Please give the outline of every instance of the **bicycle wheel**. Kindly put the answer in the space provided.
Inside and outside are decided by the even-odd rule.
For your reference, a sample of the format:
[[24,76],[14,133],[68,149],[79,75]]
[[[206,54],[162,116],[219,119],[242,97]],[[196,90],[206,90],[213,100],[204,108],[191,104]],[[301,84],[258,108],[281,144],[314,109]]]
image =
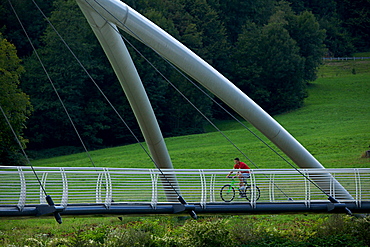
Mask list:
[[225,185],[221,188],[220,193],[220,195],[221,199],[225,202],[231,202],[235,197],[235,191],[234,187],[233,187],[230,185]]
[[245,192],[246,198],[249,202],[250,201],[253,199],[253,201],[257,201],[260,197],[260,190],[257,186],[253,186],[253,189],[252,186],[247,186]]

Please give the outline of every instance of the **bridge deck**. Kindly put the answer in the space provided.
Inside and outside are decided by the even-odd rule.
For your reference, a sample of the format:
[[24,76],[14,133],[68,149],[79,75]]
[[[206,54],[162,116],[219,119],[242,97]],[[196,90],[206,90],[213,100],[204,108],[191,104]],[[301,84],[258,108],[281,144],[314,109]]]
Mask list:
[[[0,167],[0,217],[48,215],[55,211],[63,215],[95,215],[110,214],[114,215],[139,214],[173,214],[193,210],[198,213],[210,214],[225,213],[235,214],[239,213],[254,214],[262,213],[327,212],[345,212],[345,208],[361,213],[370,212],[370,169],[320,169],[300,170],[306,177],[291,169],[279,169],[269,170],[263,169],[251,170],[251,176],[248,180],[248,184],[258,186],[260,190],[260,196],[256,202],[253,192],[249,201],[244,198],[238,198],[238,192],[232,202],[224,202],[220,196],[220,190],[224,184],[230,184],[231,180],[226,177],[230,170],[211,169],[205,170],[183,169],[163,170],[164,175],[170,174],[175,175],[178,180],[179,187],[178,193],[188,202],[185,206],[176,201],[167,202],[166,191],[174,191],[170,184],[161,179],[162,173],[155,169],[84,168],[60,168],[36,167],[35,171],[40,180],[39,184],[30,167]],[[308,178],[315,176],[317,180],[323,173],[330,173],[334,179],[344,186],[352,196],[353,200],[340,200],[340,203],[333,203],[328,200],[328,196],[336,198],[342,196],[337,193],[334,181],[326,181],[330,190],[324,193],[310,182]],[[53,198],[55,206],[51,207],[47,204],[40,182],[48,194]],[[238,180],[235,184],[236,192],[238,187]]]

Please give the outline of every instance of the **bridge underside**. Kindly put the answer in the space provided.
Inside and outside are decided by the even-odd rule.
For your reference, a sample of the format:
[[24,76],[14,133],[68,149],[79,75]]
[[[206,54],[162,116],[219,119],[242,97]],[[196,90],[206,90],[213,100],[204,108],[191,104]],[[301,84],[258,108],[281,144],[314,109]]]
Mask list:
[[287,201],[288,202],[248,203],[243,203],[239,202],[233,203],[209,203],[202,205],[199,203],[185,205],[178,203],[159,203],[154,207],[149,203],[112,203],[109,208],[102,204],[72,204],[65,208],[58,206],[54,207],[46,205],[29,205],[24,207],[22,211],[15,205],[0,206],[0,215],[1,219],[22,217],[42,217],[51,215],[55,212],[59,212],[61,216],[119,216],[142,215],[184,215],[189,211],[194,210],[197,215],[208,214],[282,214],[315,213],[348,213],[359,214],[370,213],[370,202],[362,202],[360,206],[353,202],[332,203],[328,201],[323,201],[311,202],[308,206],[305,202]]

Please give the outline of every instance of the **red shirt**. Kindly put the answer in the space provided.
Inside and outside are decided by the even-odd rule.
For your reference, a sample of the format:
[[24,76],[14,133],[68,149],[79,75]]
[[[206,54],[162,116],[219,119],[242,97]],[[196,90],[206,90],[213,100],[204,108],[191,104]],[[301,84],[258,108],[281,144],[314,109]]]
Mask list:
[[[234,165],[234,169],[250,169],[250,167],[243,162],[239,162],[239,163]],[[249,173],[249,171],[241,171],[241,173]]]

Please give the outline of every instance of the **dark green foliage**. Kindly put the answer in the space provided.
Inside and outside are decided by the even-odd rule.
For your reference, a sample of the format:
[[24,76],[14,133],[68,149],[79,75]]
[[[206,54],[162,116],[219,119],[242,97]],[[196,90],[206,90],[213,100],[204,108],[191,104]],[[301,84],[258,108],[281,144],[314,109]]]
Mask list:
[[310,1],[300,0],[290,0],[287,2],[291,3],[291,6],[294,11],[298,13],[305,11],[310,11],[314,13],[316,15],[321,17],[332,16],[336,14],[336,0],[314,0]]
[[[8,42],[0,32],[0,105],[2,109],[0,113],[0,165],[20,165],[24,163],[24,160],[19,152],[20,148],[20,144],[24,149],[27,140],[23,138],[23,131],[25,127],[25,123],[28,117],[31,113],[32,108],[28,96],[19,88],[21,74],[25,71],[17,55],[15,46]],[[17,137],[17,139],[15,138],[14,133]],[[4,111],[5,117],[3,114]]]
[[225,23],[226,28],[230,42],[233,44],[237,41],[238,37],[243,31],[243,25],[248,21],[254,22],[261,26],[267,23],[269,18],[273,12],[274,5],[276,1],[272,0],[260,0],[262,1],[245,0],[241,1],[237,0],[231,0],[227,1],[217,1],[217,3],[213,3],[219,10],[221,20]]
[[363,0],[359,1],[347,0],[331,0],[327,1],[317,0],[313,1],[297,0],[289,0],[294,11],[299,13],[305,11],[311,11],[319,21],[321,26],[327,31],[327,37],[325,40],[325,44],[328,48],[329,56],[349,56],[356,51],[366,51],[370,46],[369,38],[370,32],[369,24],[370,8],[369,1]]
[[366,246],[370,246],[370,221],[369,217],[365,217],[367,218],[361,218],[357,220],[356,221],[356,226],[354,229],[354,234],[360,238]]
[[[368,243],[365,245],[366,240],[368,241],[369,226],[367,224],[367,230],[365,224],[363,225],[364,222],[369,222],[368,219],[359,219],[357,220],[344,215],[332,215],[326,219],[328,220],[322,222],[322,224],[317,225],[316,234],[316,238],[309,239],[308,243],[312,246],[368,246]],[[365,226],[365,228],[362,227]]]
[[227,246],[231,246],[232,244],[231,234],[227,227],[227,222],[223,220],[213,220],[195,221],[191,220],[186,222],[182,228],[182,232],[177,236],[177,246],[189,246],[187,247],[196,246],[212,246],[216,247]]
[[[241,1],[199,0],[140,0],[125,2],[175,37],[227,77],[267,111],[273,114],[287,111],[301,107],[306,96],[305,87],[308,82],[315,80],[318,66],[324,53],[337,56],[348,55],[355,50],[354,43],[359,50],[369,48],[368,37],[368,12],[365,1],[314,1],[292,0],[286,1],[267,0],[259,1],[245,0]],[[31,1],[12,1],[24,25],[82,138],[89,149],[126,144],[136,141],[115,113],[108,105],[83,70],[74,59]],[[36,149],[63,146],[82,146],[48,79],[45,75],[14,15],[7,0],[0,0],[0,28],[8,39],[17,46],[27,72],[21,80],[21,87],[30,97],[35,110],[27,123],[26,138],[30,140],[29,148]],[[126,37],[147,58],[143,58],[130,47],[130,52],[147,92],[161,128],[165,136],[171,136],[203,132],[204,118],[145,61],[147,59],[180,90],[185,96],[209,118],[224,119],[228,116],[156,54],[136,40]],[[47,1],[41,0],[36,2],[50,19],[76,55],[108,97],[138,138],[142,140],[138,125],[121,88],[98,42],[74,1]]]
[[357,1],[349,0],[337,0],[337,10],[339,17],[343,22],[343,25],[350,34],[353,39],[353,42],[358,51],[367,51],[370,47],[370,2],[367,0],[355,0]]
[[[183,96],[184,96],[207,116],[211,117],[211,103],[210,99],[206,97],[179,73],[148,49],[133,41],[144,55],[177,89],[172,86],[146,63],[140,62],[136,63],[137,67],[142,79],[163,132],[165,136],[171,136],[189,133],[199,133],[203,132],[203,124],[205,120]],[[138,1],[136,5],[138,11],[175,37],[196,53],[211,63],[219,64],[226,60],[226,39],[222,24],[218,19],[217,13],[204,1]],[[134,61],[143,61],[143,59],[133,52]],[[176,89],[180,90],[183,95],[179,94]]]
[[342,20],[335,17],[329,17],[325,18],[319,19],[320,27],[326,30],[326,39],[323,41],[327,49],[326,56],[335,57],[351,56],[352,53],[356,50],[354,46],[349,32],[341,26]]
[[236,84],[248,95],[258,103],[267,111],[274,114],[283,112],[301,107],[306,96],[305,84],[316,79],[317,70],[321,62],[324,51],[323,41],[325,36],[324,30],[320,29],[319,24],[312,13],[305,11],[298,15],[294,14],[287,2],[281,2],[277,4],[267,24],[262,26],[255,22],[248,22],[244,27],[244,32],[240,34],[235,55],[236,67],[235,65]]
[[286,27],[289,32],[290,36],[296,41],[299,48],[299,52],[300,56],[304,59],[303,80],[307,82],[313,81],[317,78],[316,74],[319,66],[325,53],[325,48],[323,43],[325,36],[325,30],[321,29],[314,15],[310,12],[305,11],[298,15],[293,15],[286,17],[290,20]]
[[[96,219],[94,224],[82,224],[80,229],[69,229],[71,226],[66,227],[68,234],[63,231],[63,225],[60,230],[47,230],[43,228],[35,227],[36,233],[31,236],[23,234],[21,238],[16,239],[18,245],[37,246],[70,246],[93,247],[135,246],[182,247],[189,246],[193,247],[242,246],[279,246],[292,247],[297,246],[301,247],[324,246],[369,246],[369,218],[355,218],[344,215],[262,215],[260,216],[234,216],[202,217],[196,221],[185,216],[182,221],[175,217],[167,217],[163,216],[158,219],[152,217],[144,218],[123,218],[123,222],[114,219],[108,220]],[[3,236],[0,240],[0,245],[5,243],[9,245],[13,243],[8,236],[14,228],[4,226],[2,230]],[[76,219],[69,223],[67,219],[63,224],[79,224]],[[40,234],[40,230],[46,230],[49,234]],[[22,226],[12,222],[11,224],[21,228]]]
[[[310,243],[314,246],[321,246],[325,243],[325,246],[364,246],[369,244],[369,231],[370,231],[368,218],[363,218],[357,219],[346,216],[340,215],[332,215],[325,221],[321,224],[317,226],[317,230],[316,238],[311,240]],[[353,237],[356,236],[356,238]]]
[[369,232],[368,223],[368,219],[357,219],[349,217],[345,215],[331,215],[326,217],[321,217],[315,220],[295,219],[288,223],[287,221],[275,222],[268,218],[264,219],[264,223],[254,220],[246,222],[238,222],[234,227],[240,231],[233,233],[236,240],[243,246],[329,246],[368,246],[368,239]]
[[108,237],[110,241],[108,241],[106,246],[119,247],[126,247],[137,246],[146,247],[155,246],[151,237],[151,234],[147,232],[130,228],[126,229],[124,229],[120,231],[112,231],[110,235],[106,236]]
[[[22,58],[31,55],[33,51],[24,32],[21,27],[10,5],[8,0],[0,0],[0,27],[3,31],[5,38],[17,47],[18,56]],[[15,9],[17,14],[22,21],[23,26],[28,30],[28,35],[36,48],[42,47],[44,45],[40,39],[47,26],[42,15],[32,1],[22,0],[17,1],[10,1]],[[39,6],[48,17],[53,8],[53,1],[45,0],[36,1]]]
[[270,23],[261,27],[254,23],[249,23],[245,26],[244,31],[239,37],[235,59],[237,62],[235,73],[238,77],[237,84],[242,90],[265,109],[271,113],[279,113],[302,106],[304,97],[306,97],[303,72],[305,58],[299,54],[300,50],[296,42],[290,35],[285,26],[287,22],[285,16],[286,12],[278,10],[275,15],[271,18]]
[[[26,135],[33,140],[32,144],[33,148],[56,147],[62,145],[81,145],[79,140],[53,88],[54,85],[58,93],[85,143],[91,148],[101,145],[110,145],[110,140],[105,138],[105,144],[100,133],[109,129],[113,119],[114,114],[89,78],[52,28],[49,26],[42,38],[45,46],[37,50],[46,68],[53,84],[49,81],[35,56],[33,56],[26,60],[26,66],[30,71],[23,79],[23,89],[30,94],[32,102],[35,108],[35,112],[29,122],[29,130]],[[52,13],[50,20],[80,61],[90,73],[97,83],[110,98],[117,99],[112,103],[122,102],[122,92],[103,53],[101,48],[81,12],[74,1],[54,1],[55,9]]]

